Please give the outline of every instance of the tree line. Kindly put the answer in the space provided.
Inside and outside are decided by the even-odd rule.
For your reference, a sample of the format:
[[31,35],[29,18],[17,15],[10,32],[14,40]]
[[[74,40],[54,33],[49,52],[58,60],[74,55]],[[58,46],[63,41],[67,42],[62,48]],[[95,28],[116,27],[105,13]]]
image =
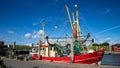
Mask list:
[[111,45],[107,42],[103,42],[105,43],[99,44],[95,43],[89,48],[95,50],[100,50],[101,48],[105,48],[106,51],[111,51],[112,46],[109,46]]

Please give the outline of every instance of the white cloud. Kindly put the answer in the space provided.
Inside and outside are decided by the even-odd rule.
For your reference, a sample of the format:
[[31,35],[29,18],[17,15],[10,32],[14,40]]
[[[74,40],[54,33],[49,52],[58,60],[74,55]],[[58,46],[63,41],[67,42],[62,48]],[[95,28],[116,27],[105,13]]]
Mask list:
[[113,39],[110,38],[107,38],[106,37],[105,42],[109,42]]
[[37,35],[33,35],[32,38],[37,38]]
[[33,27],[34,26],[38,25],[38,23],[33,23]]
[[40,38],[42,35],[44,31],[42,30],[40,30],[36,32],[34,30],[33,34],[35,34],[31,37],[34,38]]
[[106,9],[105,14],[108,14],[110,11],[110,9]]
[[56,5],[59,0],[53,0],[52,3],[52,4]]
[[10,30],[8,30],[9,35],[10,34],[14,34],[14,31]]
[[103,32],[109,31],[115,29],[120,28],[120,25],[118,25],[113,27],[100,31],[95,34],[105,33]]
[[38,32],[35,30],[34,29],[33,34],[36,34]]
[[42,30],[38,30],[40,31],[33,31],[33,33],[32,34],[28,33],[25,34],[26,39],[27,38],[31,38],[29,37],[36,39],[37,38],[41,38],[42,35],[44,31]]
[[107,9],[97,10],[96,11],[97,13],[101,15],[108,15],[106,14],[110,15],[111,13],[111,9],[109,8],[105,8]]
[[30,33],[26,33],[25,36],[25,38],[30,38],[31,36],[31,34]]
[[115,40],[117,41],[113,41],[113,44],[116,44],[120,43],[119,40]]
[[60,0],[55,0],[53,1],[58,2]]
[[43,34],[44,31],[43,30],[39,30],[37,33],[37,35],[39,35]]

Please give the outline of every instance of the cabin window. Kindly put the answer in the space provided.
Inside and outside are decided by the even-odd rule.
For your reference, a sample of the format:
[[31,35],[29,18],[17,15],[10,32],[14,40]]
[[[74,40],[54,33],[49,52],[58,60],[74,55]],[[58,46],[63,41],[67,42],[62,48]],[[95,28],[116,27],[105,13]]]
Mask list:
[[44,48],[43,49],[44,51]]
[[52,50],[52,47],[49,49]]
[[55,47],[53,50],[55,51]]
[[119,48],[120,48],[120,46],[116,46]]
[[42,48],[39,49],[42,50]]

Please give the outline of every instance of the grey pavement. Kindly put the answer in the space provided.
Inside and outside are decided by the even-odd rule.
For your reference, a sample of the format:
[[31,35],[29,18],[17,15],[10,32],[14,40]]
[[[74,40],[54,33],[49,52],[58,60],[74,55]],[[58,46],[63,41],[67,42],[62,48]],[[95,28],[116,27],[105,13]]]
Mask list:
[[4,61],[5,65],[9,68],[120,68],[119,66],[101,66],[103,65],[98,66],[85,64],[78,64],[68,63],[64,63],[52,62],[48,61],[50,62],[46,61],[37,60],[27,61],[22,61],[13,59],[3,58],[2,58]]

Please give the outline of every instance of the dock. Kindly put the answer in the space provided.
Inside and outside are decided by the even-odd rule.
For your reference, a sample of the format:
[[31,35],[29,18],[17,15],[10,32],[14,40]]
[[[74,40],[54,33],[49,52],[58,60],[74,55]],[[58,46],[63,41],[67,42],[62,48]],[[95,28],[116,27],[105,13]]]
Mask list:
[[29,50],[15,50],[14,52],[17,54],[29,54]]
[[9,68],[119,68],[119,66],[109,66],[101,65],[97,66],[93,64],[80,64],[66,63],[62,63],[54,62],[46,61],[36,60],[26,61],[22,61],[14,59],[11,59],[3,57],[1,58],[4,60],[4,64]]
[[110,54],[116,55],[120,55],[120,52],[109,51],[105,51],[105,55],[112,55]]

